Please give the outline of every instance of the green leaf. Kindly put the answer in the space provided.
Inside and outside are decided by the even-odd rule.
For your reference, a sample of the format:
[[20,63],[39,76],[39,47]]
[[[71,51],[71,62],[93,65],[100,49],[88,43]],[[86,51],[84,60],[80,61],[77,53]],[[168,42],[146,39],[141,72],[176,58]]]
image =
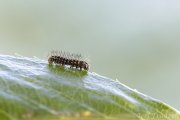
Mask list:
[[47,61],[41,60],[37,58],[28,58],[20,56],[14,56],[0,55],[0,120],[102,120],[106,119],[109,120],[180,120],[180,116],[178,111],[160,101],[154,99],[128,87],[120,83],[119,81],[110,79],[99,75],[95,73],[80,71],[76,69],[71,69],[67,67],[55,66],[49,66]]

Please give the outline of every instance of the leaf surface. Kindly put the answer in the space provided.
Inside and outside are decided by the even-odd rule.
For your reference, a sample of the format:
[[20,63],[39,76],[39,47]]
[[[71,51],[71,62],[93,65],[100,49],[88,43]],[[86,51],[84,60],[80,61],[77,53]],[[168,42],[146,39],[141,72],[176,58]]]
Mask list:
[[0,55],[0,120],[69,120],[105,120],[103,119],[112,120],[180,120],[179,113],[178,111],[160,101],[154,99],[128,87],[119,82],[120,81],[110,79],[91,72],[80,71],[76,69],[71,69],[67,67],[55,66],[49,66],[47,62],[43,60],[36,58],[29,58],[20,56],[16,56]]

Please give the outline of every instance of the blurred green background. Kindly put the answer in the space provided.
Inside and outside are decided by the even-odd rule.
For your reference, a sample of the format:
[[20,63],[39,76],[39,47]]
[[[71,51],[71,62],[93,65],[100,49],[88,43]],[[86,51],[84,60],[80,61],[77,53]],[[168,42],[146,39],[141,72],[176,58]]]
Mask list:
[[18,0],[14,1],[0,0],[0,54],[6,54],[13,55],[17,53],[21,55],[31,57],[35,56],[44,59],[45,59],[50,50],[59,50],[68,51],[74,53],[81,53],[90,59],[91,69],[90,71],[96,72],[102,75],[115,79],[141,92],[163,101],[180,110],[180,44],[180,1],[176,0],[172,1],[156,0],[147,1],[141,0],[137,1],[125,0],[127,1],[119,0],[67,0],[69,1],[63,0]]

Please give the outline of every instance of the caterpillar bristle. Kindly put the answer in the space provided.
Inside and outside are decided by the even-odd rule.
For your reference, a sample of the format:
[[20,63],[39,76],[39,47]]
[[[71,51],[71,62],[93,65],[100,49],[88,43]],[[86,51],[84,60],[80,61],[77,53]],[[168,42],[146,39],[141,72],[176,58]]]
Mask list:
[[89,69],[89,65],[86,59],[81,56],[83,55],[79,54],[75,54],[67,52],[61,51],[53,51],[55,50],[51,51],[49,55],[48,56],[48,63],[51,64],[59,65],[64,66],[70,66],[70,68],[74,68],[73,67],[77,69],[79,68],[81,71],[82,69],[88,71]]

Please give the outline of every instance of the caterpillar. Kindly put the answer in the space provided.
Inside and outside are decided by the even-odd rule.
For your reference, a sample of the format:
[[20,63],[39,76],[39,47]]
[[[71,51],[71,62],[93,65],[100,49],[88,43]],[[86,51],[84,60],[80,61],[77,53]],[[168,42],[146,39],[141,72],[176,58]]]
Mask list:
[[51,51],[49,55],[48,56],[48,62],[51,66],[53,64],[57,65],[66,66],[70,66],[70,68],[74,68],[78,69],[79,68],[80,70],[84,70],[88,71],[89,69],[89,65],[87,61],[80,55],[82,54],[72,54],[68,52],[58,51]]

